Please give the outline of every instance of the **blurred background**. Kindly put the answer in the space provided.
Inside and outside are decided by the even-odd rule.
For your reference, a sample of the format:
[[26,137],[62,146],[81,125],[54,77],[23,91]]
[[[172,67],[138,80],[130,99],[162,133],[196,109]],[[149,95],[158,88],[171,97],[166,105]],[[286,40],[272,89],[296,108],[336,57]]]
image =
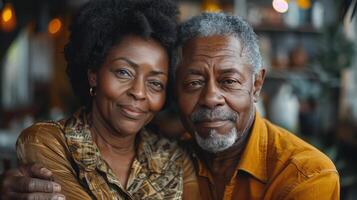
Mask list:
[[[295,133],[324,152],[334,161],[341,175],[341,199],[357,199],[357,115],[357,19],[356,15],[357,0],[183,0],[178,1],[181,13],[180,20],[185,20],[204,11],[221,11],[239,15],[246,19],[254,28],[259,37],[264,64],[268,71],[260,101],[257,106],[261,115]],[[2,0],[0,6],[0,174],[4,170],[16,166],[15,141],[21,130],[40,120],[57,120],[69,115],[79,106],[77,100],[73,95],[65,71],[66,64],[63,57],[63,49],[69,34],[67,29],[72,15],[86,0]],[[163,134],[173,137],[180,137],[184,131],[177,117],[175,104],[159,114],[153,124]]]

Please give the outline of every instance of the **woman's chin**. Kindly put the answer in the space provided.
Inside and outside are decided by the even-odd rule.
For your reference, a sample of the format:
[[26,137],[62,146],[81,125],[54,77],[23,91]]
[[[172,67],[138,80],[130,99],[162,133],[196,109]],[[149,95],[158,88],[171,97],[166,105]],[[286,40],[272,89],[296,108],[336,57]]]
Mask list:
[[112,126],[118,134],[119,133],[125,135],[134,135],[136,134],[143,128],[144,124],[140,121],[121,120],[120,120],[119,123],[118,123],[113,126]]

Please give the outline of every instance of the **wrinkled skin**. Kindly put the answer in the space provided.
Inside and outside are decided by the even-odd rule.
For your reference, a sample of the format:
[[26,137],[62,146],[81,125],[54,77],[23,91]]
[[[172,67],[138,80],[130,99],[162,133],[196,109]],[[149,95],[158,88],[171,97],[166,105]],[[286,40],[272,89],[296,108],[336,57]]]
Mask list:
[[0,193],[1,194],[0,198],[5,200],[10,199],[42,200],[56,200],[54,199],[62,200],[66,199],[64,195],[60,194],[61,190],[61,186],[58,184],[52,181],[52,172],[45,168],[39,164],[34,164],[32,165],[25,165],[18,167],[20,168],[10,170],[3,174],[4,178],[1,182]]
[[[262,69],[253,76],[253,72],[250,66],[244,63],[241,54],[241,45],[238,40],[230,36],[212,36],[204,38],[196,38],[189,41],[183,46],[183,60],[177,70],[176,90],[182,118],[186,129],[191,133],[196,132],[203,138],[207,138],[207,129],[216,129],[218,134],[224,134],[233,127],[237,128],[237,133],[243,133],[251,124],[251,119],[254,114],[254,104],[257,100],[263,84],[266,70]],[[1,193],[3,198],[14,199],[14,194],[32,199],[18,192],[31,192],[40,191],[44,193],[32,193],[33,196],[38,195],[38,199],[51,199],[57,195],[46,193],[46,191],[53,191],[53,184],[56,183],[50,181],[50,176],[39,175],[38,168],[31,166],[21,166],[20,168],[7,172],[1,190],[7,192],[5,196]],[[191,119],[194,112],[202,108],[213,109],[219,107],[226,110],[234,110],[238,115],[235,121],[213,120],[208,120],[195,123]],[[20,181],[22,186],[18,187],[16,181]],[[31,181],[33,186],[29,187]]]
[[[186,129],[191,133],[195,132],[203,138],[206,138],[210,129],[214,129],[219,134],[223,135],[228,133],[232,128],[236,128],[238,134],[244,132],[251,124],[252,116],[254,116],[254,102],[256,102],[263,84],[265,73],[264,68],[255,75],[251,66],[246,63],[242,54],[242,47],[240,41],[232,36],[218,36],[202,37],[194,38],[186,42],[183,48],[182,54],[183,59],[177,70],[176,90],[181,116]],[[218,118],[206,116],[202,116],[202,120],[194,121],[195,114],[207,110],[212,111],[218,108],[220,112],[230,113],[234,112],[237,116],[225,119],[224,117]]]
[[[129,35],[122,38],[120,43],[112,48],[109,52],[104,62],[100,67],[98,71],[88,71],[88,80],[91,86],[96,88],[96,94],[94,98],[92,112],[93,124],[101,135],[101,137],[94,135],[94,139],[101,151],[102,156],[110,166],[123,185],[126,185],[131,165],[131,158],[135,155],[127,153],[123,156],[119,155],[106,146],[134,146],[135,137],[141,128],[146,125],[163,106],[165,101],[169,59],[166,51],[163,46],[156,41],[141,38],[137,36]],[[52,181],[52,173],[41,165],[36,164],[34,165],[25,165],[7,172],[3,175],[3,179],[0,183],[0,199],[34,199],[38,200],[61,199],[65,199],[64,195],[59,193],[62,191],[60,185]],[[105,138],[112,143],[107,145],[100,138]]]

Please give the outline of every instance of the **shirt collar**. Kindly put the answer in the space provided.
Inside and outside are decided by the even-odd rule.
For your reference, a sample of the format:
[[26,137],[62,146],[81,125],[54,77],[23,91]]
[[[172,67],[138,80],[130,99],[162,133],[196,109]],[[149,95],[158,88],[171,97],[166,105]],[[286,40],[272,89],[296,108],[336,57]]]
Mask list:
[[[243,151],[235,173],[233,174],[237,174],[239,170],[245,171],[253,176],[259,180],[265,183],[267,182],[267,150],[268,146],[267,137],[267,130],[264,124],[264,119],[260,117],[259,113],[256,111],[254,122],[248,140],[247,138],[247,143]],[[198,156],[195,152],[198,149],[192,148],[194,143],[192,138],[188,144],[192,144],[187,148],[191,149],[193,159],[194,159],[199,176],[206,177],[212,181],[212,178],[208,169],[206,168],[204,163]]]
[[252,130],[249,137],[245,148],[241,155],[241,159],[238,165],[237,170],[242,170],[247,172],[256,178],[263,182],[267,182],[267,153],[268,145],[267,134],[267,130],[264,124],[264,119],[260,117],[259,113],[257,111],[255,114],[255,118]]
[[93,141],[90,130],[90,126],[88,122],[87,115],[85,108],[81,108],[65,121],[64,128],[65,135],[69,150],[74,160],[78,166],[82,169],[86,171],[92,171],[95,169],[100,157],[100,153],[99,150]]
[[[90,130],[90,126],[87,117],[87,112],[85,108],[81,108],[68,119],[64,121],[64,130],[69,150],[74,160],[79,167],[85,171],[94,171],[98,165],[103,165],[99,149],[93,141]],[[136,158],[140,166],[148,166],[144,168],[153,173],[164,173],[171,160],[179,156],[179,152],[169,152],[172,151],[177,151],[178,147],[174,149],[172,145],[178,145],[167,140],[162,140],[155,134],[150,132],[143,128],[140,132],[140,139],[138,143]]]

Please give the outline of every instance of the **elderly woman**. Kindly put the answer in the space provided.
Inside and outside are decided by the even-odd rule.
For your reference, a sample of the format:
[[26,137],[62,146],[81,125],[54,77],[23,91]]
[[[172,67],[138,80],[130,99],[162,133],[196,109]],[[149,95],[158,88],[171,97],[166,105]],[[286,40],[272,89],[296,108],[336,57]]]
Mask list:
[[[174,43],[176,39],[176,28],[177,6],[168,0],[155,1],[151,0],[93,0],[80,9],[73,22],[69,41],[64,50],[67,66],[67,72],[74,92],[80,99],[83,107],[70,117],[57,122],[41,122],[33,125],[22,132],[17,143],[17,152],[20,163],[40,163],[53,172],[54,180],[62,186],[62,193],[69,199],[197,199],[199,194],[193,167],[188,155],[175,143],[161,137],[144,128],[164,105],[168,82],[170,62]],[[17,198],[9,194],[8,198]]]

